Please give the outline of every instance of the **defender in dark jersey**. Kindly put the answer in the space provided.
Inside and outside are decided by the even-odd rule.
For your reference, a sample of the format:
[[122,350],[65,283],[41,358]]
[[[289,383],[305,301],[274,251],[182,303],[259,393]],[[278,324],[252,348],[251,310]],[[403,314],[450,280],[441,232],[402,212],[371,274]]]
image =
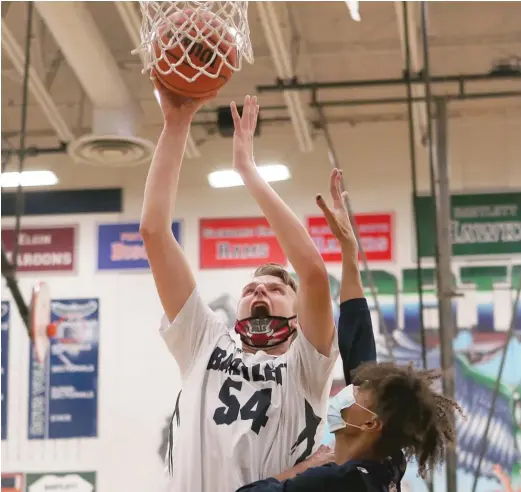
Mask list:
[[[452,416],[455,410],[462,411],[456,403],[432,391],[429,384],[438,376],[432,371],[416,371],[411,367],[399,367],[393,364],[376,364],[375,344],[370,313],[362,292],[357,296],[347,291],[354,283],[345,281],[352,272],[347,271],[352,260],[343,257],[343,267],[341,300],[350,299],[342,302],[338,329],[339,346],[344,368],[344,374],[347,386],[332,399],[328,414],[329,430],[335,434],[335,451],[322,447],[310,458],[278,476],[259,481],[240,488],[238,492],[398,492],[406,466],[406,457],[416,457],[421,475],[443,460],[445,445],[454,444],[456,436]],[[331,211],[319,196],[317,201],[340,244],[355,241],[351,226],[337,185],[331,189],[335,209]],[[353,382],[351,372],[359,363],[363,364],[354,373]]]

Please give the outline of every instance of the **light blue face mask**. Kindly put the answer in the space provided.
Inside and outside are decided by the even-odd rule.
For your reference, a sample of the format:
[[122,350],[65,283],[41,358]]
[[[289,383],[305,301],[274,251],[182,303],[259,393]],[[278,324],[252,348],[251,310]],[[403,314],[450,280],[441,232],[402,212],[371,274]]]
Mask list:
[[354,386],[351,384],[335,395],[330,401],[327,415],[327,419],[329,430],[329,432],[334,433],[341,429],[342,429],[349,425],[360,429],[361,427],[344,421],[341,414],[342,410],[350,407],[354,405],[357,405],[373,415],[376,416],[376,414],[370,410],[357,403],[354,394]]

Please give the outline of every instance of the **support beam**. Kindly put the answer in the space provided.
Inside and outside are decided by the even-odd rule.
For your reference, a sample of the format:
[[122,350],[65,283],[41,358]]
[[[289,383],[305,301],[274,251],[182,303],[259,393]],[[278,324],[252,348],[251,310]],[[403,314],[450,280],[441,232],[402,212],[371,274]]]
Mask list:
[[[324,89],[347,89],[377,87],[391,87],[389,86],[404,87],[407,83],[407,79],[403,78],[347,80],[322,82],[300,83],[294,78],[279,79],[274,85],[263,85],[257,86],[257,92],[280,92],[288,90],[297,91],[318,91]],[[467,84],[475,82],[492,81],[498,82],[513,81],[521,81],[521,71],[512,71],[507,74],[491,72],[487,73],[471,74],[450,74],[430,77],[430,84],[437,85],[453,84],[458,86],[459,93],[465,94]],[[414,85],[424,84],[424,78],[417,74],[413,74],[410,81]]]
[[[75,136],[60,113],[50,94],[45,87],[43,82],[33,67],[29,67],[29,89],[31,93],[40,106],[42,111],[55,131],[60,141],[65,142],[70,142],[74,140]],[[9,28],[2,18],[2,34],[1,38],[2,48],[11,61],[16,71],[22,78],[24,71],[24,56],[22,48],[19,46]]]
[[[267,1],[265,2],[256,2],[265,36],[276,71],[277,77],[284,79],[292,78],[294,75],[291,64],[291,57],[289,51],[285,45],[282,31],[278,21],[273,2]],[[299,146],[300,150],[307,153],[313,149],[313,143],[309,123],[306,116],[305,107],[296,92],[285,90],[283,94],[285,101]]]
[[37,1],[35,5],[40,15],[49,29],[68,63],[94,106],[98,108],[115,108],[128,107],[130,113],[138,110],[132,95],[118,68],[117,64],[84,2],[57,2]]
[[[125,28],[131,40],[133,46],[136,47],[141,44],[140,31],[141,22],[139,16],[134,7],[134,2],[119,1],[115,1],[114,4],[123,22]],[[189,134],[187,141],[185,153],[187,158],[196,158],[202,156],[191,134]],[[139,52],[140,56],[143,62],[142,52]]]
[[[454,399],[454,364],[453,341],[455,337],[455,325],[452,307],[453,289],[451,263],[452,250],[451,231],[451,213],[449,180],[447,132],[447,102],[441,98],[436,98],[436,157],[437,163],[435,176],[436,206],[438,237],[438,243],[436,263],[437,279],[437,288],[439,319],[439,329],[441,366],[444,376],[442,380],[443,393],[446,397]],[[446,490],[456,492],[457,488],[456,472],[457,468],[457,460],[454,450],[446,449]]]
[[[417,2],[395,1],[394,4],[402,54],[405,70],[409,72],[407,76],[418,73],[422,70],[421,53],[421,42],[418,35],[419,31]],[[425,102],[415,102],[413,105],[413,122],[415,129],[416,143],[425,145],[427,130]],[[412,85],[412,95],[416,98],[425,98],[425,89],[421,84]]]

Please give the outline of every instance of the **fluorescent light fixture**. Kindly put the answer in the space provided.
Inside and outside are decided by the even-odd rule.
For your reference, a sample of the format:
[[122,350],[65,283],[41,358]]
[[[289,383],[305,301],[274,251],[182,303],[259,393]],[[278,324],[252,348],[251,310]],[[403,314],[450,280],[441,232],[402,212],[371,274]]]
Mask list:
[[19,172],[9,172],[1,173],[0,178],[1,188],[11,188],[18,187],[20,183],[22,187],[52,186],[58,184],[58,179],[54,172],[46,170],[42,171],[24,171],[20,174]]
[[345,0],[345,2],[347,6],[352,19],[355,21],[360,22],[361,18],[359,12],[359,1],[357,0]]
[[[211,187],[216,188],[222,188],[243,186],[244,184],[239,174],[235,170],[229,169],[211,172],[208,176],[208,181]],[[291,177],[289,170],[286,166],[277,164],[278,165],[270,165],[258,166],[257,169],[262,178],[267,182],[273,182],[287,180]]]

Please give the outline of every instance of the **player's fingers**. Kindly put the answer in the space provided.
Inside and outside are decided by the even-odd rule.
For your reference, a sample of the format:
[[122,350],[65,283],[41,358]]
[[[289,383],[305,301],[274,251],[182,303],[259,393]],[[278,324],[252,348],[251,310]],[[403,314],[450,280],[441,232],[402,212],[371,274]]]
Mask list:
[[234,124],[235,129],[236,131],[240,129],[241,127],[241,118],[240,118],[236,104],[233,100],[230,105],[231,112]]
[[250,122],[249,120],[250,128],[251,132],[253,133],[255,128],[256,123],[257,103],[257,98],[258,97],[254,96],[251,99],[250,104],[251,108],[250,115]]
[[151,80],[154,87],[157,91],[161,99],[161,96],[169,95],[170,91],[169,91],[163,86],[159,80],[155,75],[151,75]]
[[341,173],[341,171],[335,168],[332,172],[330,178],[330,193],[335,207],[339,206],[341,201],[339,185],[339,181]]
[[351,220],[351,218],[349,214],[348,209],[346,206],[346,202],[349,203],[348,200],[348,193],[349,192],[345,191],[341,193],[341,209],[339,210],[342,210],[346,221],[348,226],[351,230],[353,230],[353,226]]
[[256,128],[258,119],[259,107],[257,103],[257,99],[255,96],[254,106],[253,106],[251,122],[251,134],[254,135],[255,133]]
[[244,128],[249,124],[250,116],[250,99],[251,99],[249,95],[248,95],[246,96],[245,97],[244,102],[242,110],[241,121],[243,125],[243,129]]
[[258,118],[260,110],[260,105],[257,104],[256,106],[255,115],[253,132],[252,133],[254,134],[256,130],[256,127],[258,123]]
[[316,197],[316,202],[319,207],[323,213],[331,229],[336,222],[336,220],[333,212],[326,203],[323,198],[319,193]]
[[347,212],[348,208],[347,209],[346,203],[349,203],[349,195],[347,191],[345,191],[341,193],[341,196],[340,205],[343,210]]

